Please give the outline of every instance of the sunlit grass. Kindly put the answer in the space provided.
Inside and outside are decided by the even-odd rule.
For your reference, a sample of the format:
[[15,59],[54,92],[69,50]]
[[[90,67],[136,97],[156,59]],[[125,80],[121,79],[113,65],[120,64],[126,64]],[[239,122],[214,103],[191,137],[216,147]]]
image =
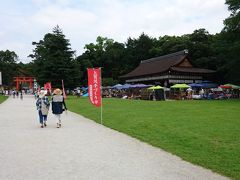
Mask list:
[[[188,161],[210,169],[221,174],[231,177],[235,179],[240,179],[240,100],[193,101],[153,101],[133,100],[111,99],[103,99],[103,121],[104,125],[116,130],[122,132],[177,155],[182,158]],[[99,123],[100,123],[100,108],[97,108],[90,104],[88,98],[83,98],[69,97],[67,103],[69,110],[80,114]]]
[[0,104],[8,98],[8,97],[0,95]]

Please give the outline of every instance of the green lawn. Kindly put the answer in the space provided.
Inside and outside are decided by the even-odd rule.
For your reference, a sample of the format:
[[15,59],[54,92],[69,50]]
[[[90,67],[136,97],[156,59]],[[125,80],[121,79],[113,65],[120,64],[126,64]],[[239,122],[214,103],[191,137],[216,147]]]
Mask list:
[[0,95],[0,104],[8,98],[8,97]]
[[[166,150],[192,163],[197,164],[234,179],[240,179],[240,100],[194,101],[156,101],[131,100],[113,99],[103,99],[103,119],[104,125],[130,135],[148,143]],[[69,110],[78,113],[99,123],[100,121],[100,108],[97,108],[90,104],[88,98],[83,98],[69,97],[67,103]]]

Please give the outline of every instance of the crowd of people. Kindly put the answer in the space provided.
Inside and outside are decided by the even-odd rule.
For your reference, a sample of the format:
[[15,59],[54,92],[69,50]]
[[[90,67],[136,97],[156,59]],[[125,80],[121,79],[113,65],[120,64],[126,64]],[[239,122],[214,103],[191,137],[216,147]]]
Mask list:
[[23,99],[23,94],[30,94],[30,92],[25,90],[18,90],[13,89],[9,90],[0,90],[0,94],[2,95],[9,96],[13,96],[13,98],[18,98]]
[[240,98],[240,91],[238,90],[224,89],[225,90],[214,88],[205,89],[201,88],[195,89],[196,88],[181,89],[177,89],[165,88],[156,90],[152,90],[145,88],[134,88],[130,89],[103,89],[102,92],[102,97],[105,98],[110,98],[112,97],[126,99],[136,99],[153,100],[174,99],[188,100],[195,99],[206,99],[211,100],[236,98]]
[[103,89],[102,92],[102,97],[105,98],[113,98],[111,97],[126,99],[140,99],[141,97],[141,90],[142,90],[141,88],[129,89],[111,89],[107,88],[109,89]]
[[172,91],[171,96],[172,99],[199,99],[216,100],[226,99],[235,98],[240,98],[240,91],[238,90],[232,90],[228,89],[224,90],[216,88],[202,89],[203,88],[198,89],[194,89],[188,88],[189,89],[174,91]]

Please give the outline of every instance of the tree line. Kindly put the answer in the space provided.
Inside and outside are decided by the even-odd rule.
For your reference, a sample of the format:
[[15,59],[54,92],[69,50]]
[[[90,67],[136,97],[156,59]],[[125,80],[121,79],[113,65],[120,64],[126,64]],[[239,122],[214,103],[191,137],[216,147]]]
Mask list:
[[112,39],[105,37],[97,37],[96,42],[85,45],[83,54],[75,58],[75,52],[71,48],[70,42],[65,36],[60,28],[56,26],[51,33],[47,33],[42,40],[32,43],[34,47],[33,52],[28,56],[33,59],[29,64],[18,63],[16,53],[11,51],[0,51],[0,70],[4,75],[3,84],[7,85],[11,85],[12,77],[23,73],[31,75],[37,78],[38,81],[42,86],[44,82],[51,81],[54,87],[61,87],[61,80],[63,79],[66,87],[71,88],[78,86],[87,86],[87,68],[94,67],[102,67],[103,86],[112,85],[122,81],[118,77],[133,70],[139,65],[140,61],[151,58],[179,51],[185,49],[189,49],[189,56],[192,63],[196,67],[216,70],[222,81],[221,83],[232,82],[230,83],[240,84],[240,1],[236,0],[225,0],[231,13],[230,17],[226,18],[224,22],[224,29],[219,33],[215,34],[211,34],[204,28],[195,30],[193,33],[180,36],[161,36],[157,38],[149,36],[143,32],[138,38],[128,38],[125,43],[118,42]]

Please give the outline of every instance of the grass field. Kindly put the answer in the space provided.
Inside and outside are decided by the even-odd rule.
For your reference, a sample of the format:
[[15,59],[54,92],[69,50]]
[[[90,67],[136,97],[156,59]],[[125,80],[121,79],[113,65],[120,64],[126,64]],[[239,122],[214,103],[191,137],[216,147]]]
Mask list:
[[[108,99],[103,99],[103,119],[104,125],[116,130],[130,135],[155,146],[177,155],[183,159],[210,169],[223,175],[236,179],[240,179],[240,100],[193,101],[167,101],[163,102],[136,100]],[[69,110],[78,113],[99,123],[100,121],[100,108],[97,108],[90,104],[88,98],[83,98],[69,97],[67,103]]]
[[8,97],[0,95],[0,104],[8,98]]

